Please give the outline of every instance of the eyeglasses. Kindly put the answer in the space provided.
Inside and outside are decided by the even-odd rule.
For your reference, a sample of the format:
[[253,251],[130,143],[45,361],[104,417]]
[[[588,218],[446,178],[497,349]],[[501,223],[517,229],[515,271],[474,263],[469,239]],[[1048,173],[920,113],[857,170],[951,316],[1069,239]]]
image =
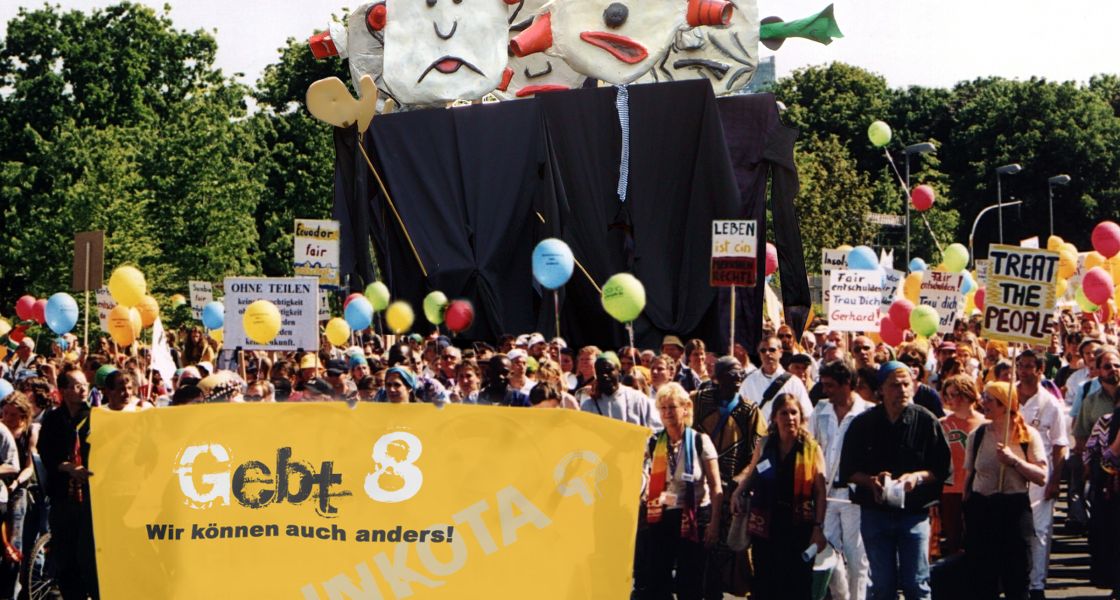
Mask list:
[[247,402],[259,402],[263,400],[263,396],[259,395],[246,395],[243,399]]
[[776,353],[780,351],[780,349],[778,348],[760,348],[759,351],[761,353]]
[[458,357],[452,354],[445,354],[441,356],[442,359],[447,360],[454,360],[458,358]]

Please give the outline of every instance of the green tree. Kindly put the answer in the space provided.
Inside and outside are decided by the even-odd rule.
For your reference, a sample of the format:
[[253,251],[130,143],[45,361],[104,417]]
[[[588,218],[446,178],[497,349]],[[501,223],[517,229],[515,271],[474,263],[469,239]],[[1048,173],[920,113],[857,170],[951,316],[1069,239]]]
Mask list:
[[822,135],[808,134],[798,142],[795,157],[801,188],[795,202],[797,208],[807,266],[811,272],[819,272],[821,250],[846,244],[855,245],[870,242],[872,230],[865,220],[872,196],[866,175],[859,172],[852,157],[836,135],[826,134]]

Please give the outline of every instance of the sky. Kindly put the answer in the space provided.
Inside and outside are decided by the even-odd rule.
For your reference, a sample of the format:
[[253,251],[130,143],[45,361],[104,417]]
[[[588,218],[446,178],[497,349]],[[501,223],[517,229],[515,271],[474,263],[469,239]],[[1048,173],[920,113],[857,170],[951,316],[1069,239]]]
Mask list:
[[[1027,79],[1033,76],[1059,81],[1086,81],[1096,73],[1120,73],[1120,36],[1115,27],[1120,21],[1120,2],[1108,0],[1067,0],[1063,3],[1026,0],[836,0],[835,13],[844,37],[827,46],[804,40],[791,40],[775,53],[762,49],[762,56],[775,55],[779,78],[798,68],[840,60],[883,75],[891,87],[921,86],[948,87],[958,82],[988,76]],[[177,28],[216,30],[218,66],[227,74],[245,73],[244,82],[254,83],[266,65],[278,60],[278,50],[289,36],[304,40],[316,29],[325,29],[332,13],[341,15],[345,6],[358,6],[359,0],[165,0],[171,7],[170,15]],[[828,0],[758,0],[760,17],[778,16],[788,21],[813,14],[826,6]],[[17,14],[19,6],[40,7],[42,2],[4,0],[0,2],[0,36],[5,32],[7,22]],[[52,0],[67,10],[85,10],[117,3],[105,0]],[[143,4],[161,8],[165,1],[141,0]]]

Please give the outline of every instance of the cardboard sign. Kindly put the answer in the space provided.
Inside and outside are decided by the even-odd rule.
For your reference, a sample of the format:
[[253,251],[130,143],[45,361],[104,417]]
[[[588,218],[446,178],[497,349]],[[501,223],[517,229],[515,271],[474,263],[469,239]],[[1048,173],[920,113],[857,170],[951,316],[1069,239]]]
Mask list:
[[959,273],[953,273],[938,271],[928,270],[923,273],[922,283],[919,294],[919,305],[928,305],[938,311],[939,319],[938,333],[951,333],[955,322],[963,316],[964,299],[961,292],[964,276]]
[[751,287],[756,286],[758,245],[757,220],[712,220],[712,254],[710,274],[710,284],[715,287],[729,287],[738,286]]
[[96,297],[97,309],[100,327],[103,332],[108,332],[108,328],[109,312],[117,305],[107,287],[101,287],[96,290]]
[[822,307],[826,315],[829,314],[830,304],[830,274],[835,270],[847,269],[847,251],[834,249],[823,249],[822,254],[821,286],[822,292]]
[[96,290],[104,284],[104,231],[91,231],[76,234],[74,240],[74,254],[72,286],[72,291],[89,291]]
[[979,259],[975,261],[976,281],[979,286],[984,286],[987,280],[990,267],[990,261],[987,259]]
[[982,336],[992,339],[1031,344],[1045,344],[1049,342],[1055,325],[1054,314],[1059,253],[1050,251],[992,244],[989,251],[991,266],[986,292]]
[[[256,278],[226,277],[224,304],[225,310],[224,345],[229,348],[241,347],[246,350],[292,350],[301,349],[313,351],[318,348],[318,280],[310,277],[276,278]],[[245,335],[243,317],[246,307],[257,300],[269,300],[278,307],[282,316],[281,331],[269,345],[256,344]]]
[[189,280],[190,296],[190,303],[194,320],[200,320],[202,315],[202,311],[205,306],[214,300],[212,284],[208,281],[197,281]]
[[855,332],[876,331],[882,314],[883,278],[882,272],[866,270],[836,270],[830,274],[830,294],[831,302],[828,317],[829,328],[835,331],[851,331]]
[[329,294],[327,290],[320,288],[319,299],[318,320],[321,322],[329,321],[331,317],[329,299]]
[[294,275],[299,276],[317,277],[320,286],[336,288],[340,285],[340,252],[339,248],[340,232],[340,225],[338,221],[328,220],[312,220],[296,219],[295,224],[294,247]]

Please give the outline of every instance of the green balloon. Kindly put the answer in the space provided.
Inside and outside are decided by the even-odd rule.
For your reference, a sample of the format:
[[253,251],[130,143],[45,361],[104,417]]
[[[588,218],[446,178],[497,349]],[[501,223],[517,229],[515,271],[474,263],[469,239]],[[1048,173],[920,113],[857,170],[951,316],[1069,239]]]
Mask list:
[[940,318],[937,312],[933,307],[926,305],[921,305],[914,308],[910,315],[910,328],[918,335],[929,338],[936,333],[938,329]]
[[957,273],[966,269],[969,261],[969,254],[968,249],[962,244],[958,243],[954,243],[944,249],[943,256],[943,263],[949,272]]
[[611,277],[603,286],[601,299],[603,307],[610,316],[620,322],[627,323],[634,321],[640,314],[646,304],[646,296],[644,287],[638,279],[629,273],[618,273]]
[[390,301],[390,292],[386,285],[379,280],[368,285],[364,292],[365,297],[369,300],[375,311],[382,311],[386,309]]
[[1085,296],[1083,288],[1078,287],[1074,297],[1076,302],[1083,312],[1094,313],[1098,311],[1100,307],[1092,302]]
[[447,297],[442,291],[433,291],[427,295],[423,301],[423,309],[425,316],[430,323],[437,325],[443,324],[444,319],[444,315],[449,302]]
[[882,147],[886,145],[890,142],[892,134],[890,126],[883,121],[877,120],[870,124],[868,131],[868,137],[874,147]]

